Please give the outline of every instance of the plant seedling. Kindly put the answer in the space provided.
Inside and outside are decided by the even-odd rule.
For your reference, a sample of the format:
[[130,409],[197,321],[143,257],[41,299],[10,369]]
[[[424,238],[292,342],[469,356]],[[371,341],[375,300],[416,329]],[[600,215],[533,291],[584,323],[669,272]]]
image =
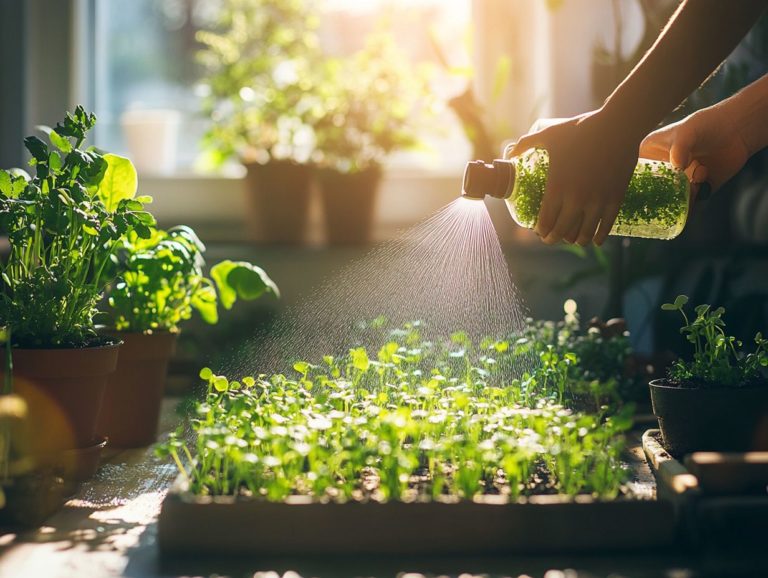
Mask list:
[[661,308],[667,311],[678,311],[684,320],[680,331],[694,348],[692,360],[677,360],[669,371],[669,378],[673,383],[683,387],[745,387],[768,384],[765,374],[765,369],[768,365],[768,340],[758,332],[755,336],[755,349],[750,352],[744,351],[742,342],[725,333],[724,308],[720,307],[713,309],[710,305],[704,304],[696,306],[694,310],[696,317],[691,320],[684,309],[690,299],[684,295],[679,295],[673,303],[664,303]]
[[570,496],[586,493],[611,499],[619,494],[626,474],[620,458],[624,445],[623,433],[631,426],[631,406],[614,413],[584,414],[562,404],[569,369],[579,361],[571,352],[560,356],[549,349],[552,359],[523,378],[508,381],[501,369],[523,355],[505,341],[486,339],[474,344],[463,331],[433,342],[421,339],[417,324],[390,333],[376,355],[362,347],[351,348],[345,356],[325,356],[321,365],[297,360],[289,374],[248,376],[237,382],[204,368],[199,375],[207,385],[207,396],[193,411],[191,437],[179,434],[158,449],[161,454],[171,456],[188,482],[190,491],[199,495],[233,495],[280,502],[290,495],[305,495],[322,502],[421,500],[453,501],[497,493],[511,500],[532,494],[557,492]]

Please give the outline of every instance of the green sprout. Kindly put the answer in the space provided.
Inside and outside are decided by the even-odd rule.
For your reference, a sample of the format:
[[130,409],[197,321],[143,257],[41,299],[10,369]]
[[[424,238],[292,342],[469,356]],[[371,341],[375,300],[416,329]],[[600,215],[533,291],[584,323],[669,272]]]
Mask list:
[[689,300],[686,295],[679,295],[673,303],[664,303],[661,308],[667,311],[678,311],[684,320],[680,331],[694,348],[692,360],[677,360],[669,371],[669,378],[677,385],[692,387],[746,387],[758,385],[766,385],[765,369],[768,365],[768,340],[758,332],[755,336],[755,349],[748,353],[743,350],[743,343],[735,338],[725,334],[724,307],[713,308],[706,304],[695,306],[696,317],[691,320],[684,309]]
[[297,360],[286,374],[256,375],[233,381],[206,368],[199,373],[208,390],[205,399],[196,405],[189,436],[175,435],[157,450],[173,459],[194,495],[231,495],[277,502],[298,494],[320,502],[379,501],[458,501],[496,493],[512,501],[530,495],[556,492],[570,497],[584,493],[611,499],[622,493],[626,474],[623,464],[624,433],[631,425],[631,405],[614,412],[585,413],[568,406],[567,380],[578,360],[574,354],[548,351],[552,357],[523,379],[508,379],[505,369],[523,354],[507,340],[486,339],[476,343],[463,333],[430,342],[421,338],[417,323],[389,333],[375,355],[359,346],[340,356],[325,356],[320,364]]

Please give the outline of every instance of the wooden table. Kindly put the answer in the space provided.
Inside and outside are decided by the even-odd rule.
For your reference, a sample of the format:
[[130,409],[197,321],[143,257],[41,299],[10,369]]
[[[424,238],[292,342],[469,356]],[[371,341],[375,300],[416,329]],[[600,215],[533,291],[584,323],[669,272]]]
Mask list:
[[[267,560],[263,559],[200,558],[164,559],[159,554],[156,538],[156,522],[163,498],[177,473],[173,465],[155,457],[151,449],[115,452],[109,454],[94,479],[83,485],[77,495],[39,529],[25,533],[0,535],[0,578],[91,578],[121,576],[148,578],[192,576],[220,576],[268,578],[295,578],[357,576],[397,577],[444,576],[545,576],[549,578],[587,578],[613,575],[629,578],[649,578],[659,576],[691,577],[704,576],[692,568],[702,562],[678,553],[635,553],[630,555],[479,558],[404,559],[304,558]],[[174,410],[178,400],[167,400],[163,410],[161,431],[171,431],[179,422]],[[724,564],[730,576],[757,576],[751,563],[739,575],[737,565],[744,564],[743,560],[727,561],[719,559],[714,561],[717,568]]]

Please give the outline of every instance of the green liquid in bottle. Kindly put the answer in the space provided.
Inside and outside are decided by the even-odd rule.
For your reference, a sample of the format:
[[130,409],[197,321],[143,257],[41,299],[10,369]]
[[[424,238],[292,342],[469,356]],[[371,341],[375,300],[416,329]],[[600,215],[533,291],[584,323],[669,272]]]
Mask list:
[[[633,173],[616,221],[609,234],[614,235],[660,239],[671,239],[679,235],[685,227],[689,208],[690,184],[685,174],[664,162],[641,159]],[[546,185],[549,162],[547,151],[537,149],[510,160],[515,164],[516,176],[512,192],[506,202],[515,221],[523,227],[533,228],[537,221]]]

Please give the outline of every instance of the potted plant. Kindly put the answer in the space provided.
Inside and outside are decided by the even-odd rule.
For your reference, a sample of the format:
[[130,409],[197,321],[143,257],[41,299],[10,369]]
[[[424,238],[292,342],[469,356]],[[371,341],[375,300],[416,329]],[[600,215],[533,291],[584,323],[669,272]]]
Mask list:
[[9,237],[10,253],[0,267],[0,325],[5,327],[12,343],[13,389],[27,404],[28,414],[20,441],[32,455],[52,455],[70,450],[81,451],[101,445],[96,436],[96,424],[107,378],[116,367],[119,341],[98,335],[94,324],[97,302],[111,279],[109,263],[123,236],[133,231],[137,236],[148,236],[155,219],[143,209],[146,198],[135,198],[137,183],[135,170],[128,159],[81,147],[97,119],[80,107],[48,133],[51,147],[33,135],[24,140],[35,172],[32,178],[20,171],[0,171],[0,235]]
[[308,2],[289,0],[227,0],[223,3],[215,28],[198,32],[198,40],[204,47],[199,56],[206,72],[205,81],[208,93],[204,101],[203,112],[213,120],[203,140],[208,166],[217,166],[234,157],[245,165],[247,172],[245,181],[250,205],[250,228],[255,236],[274,242],[299,243],[303,241],[307,222],[312,172],[309,162],[314,140],[311,124],[316,98],[312,93],[311,57],[316,51],[317,42],[314,33],[315,19]]
[[695,307],[696,318],[690,320],[685,310],[688,298],[681,294],[674,302],[661,305],[664,310],[679,311],[683,319],[681,332],[695,348],[691,360],[680,359],[670,367],[667,378],[649,382],[654,413],[658,419],[665,449],[676,457],[696,451],[731,451],[768,450],[768,380],[765,369],[768,365],[768,341],[759,332],[755,337],[755,349],[747,353],[739,340],[726,334],[722,307],[715,309],[706,304]]
[[123,448],[146,446],[153,443],[156,438],[160,408],[169,361],[173,354],[180,325],[196,311],[206,323],[215,324],[218,320],[218,301],[228,310],[238,298],[253,300],[265,294],[279,295],[278,288],[262,269],[245,262],[222,261],[211,268],[211,279],[203,274],[205,247],[191,228],[180,226],[167,230],[153,229],[148,239],[132,233],[124,239],[114,258],[119,277],[107,294],[112,320],[109,334],[123,342],[116,372],[110,377],[99,423],[99,432],[109,438],[111,446]]
[[327,240],[333,244],[363,243],[369,240],[378,190],[382,175],[382,162],[393,152],[418,145],[418,131],[422,123],[416,120],[428,117],[431,108],[425,68],[411,66],[404,54],[398,49],[390,35],[381,32],[371,36],[365,48],[348,59],[328,59],[324,64],[323,82],[318,90],[325,108],[315,124],[316,142],[315,160],[319,166],[317,177],[324,211]]

